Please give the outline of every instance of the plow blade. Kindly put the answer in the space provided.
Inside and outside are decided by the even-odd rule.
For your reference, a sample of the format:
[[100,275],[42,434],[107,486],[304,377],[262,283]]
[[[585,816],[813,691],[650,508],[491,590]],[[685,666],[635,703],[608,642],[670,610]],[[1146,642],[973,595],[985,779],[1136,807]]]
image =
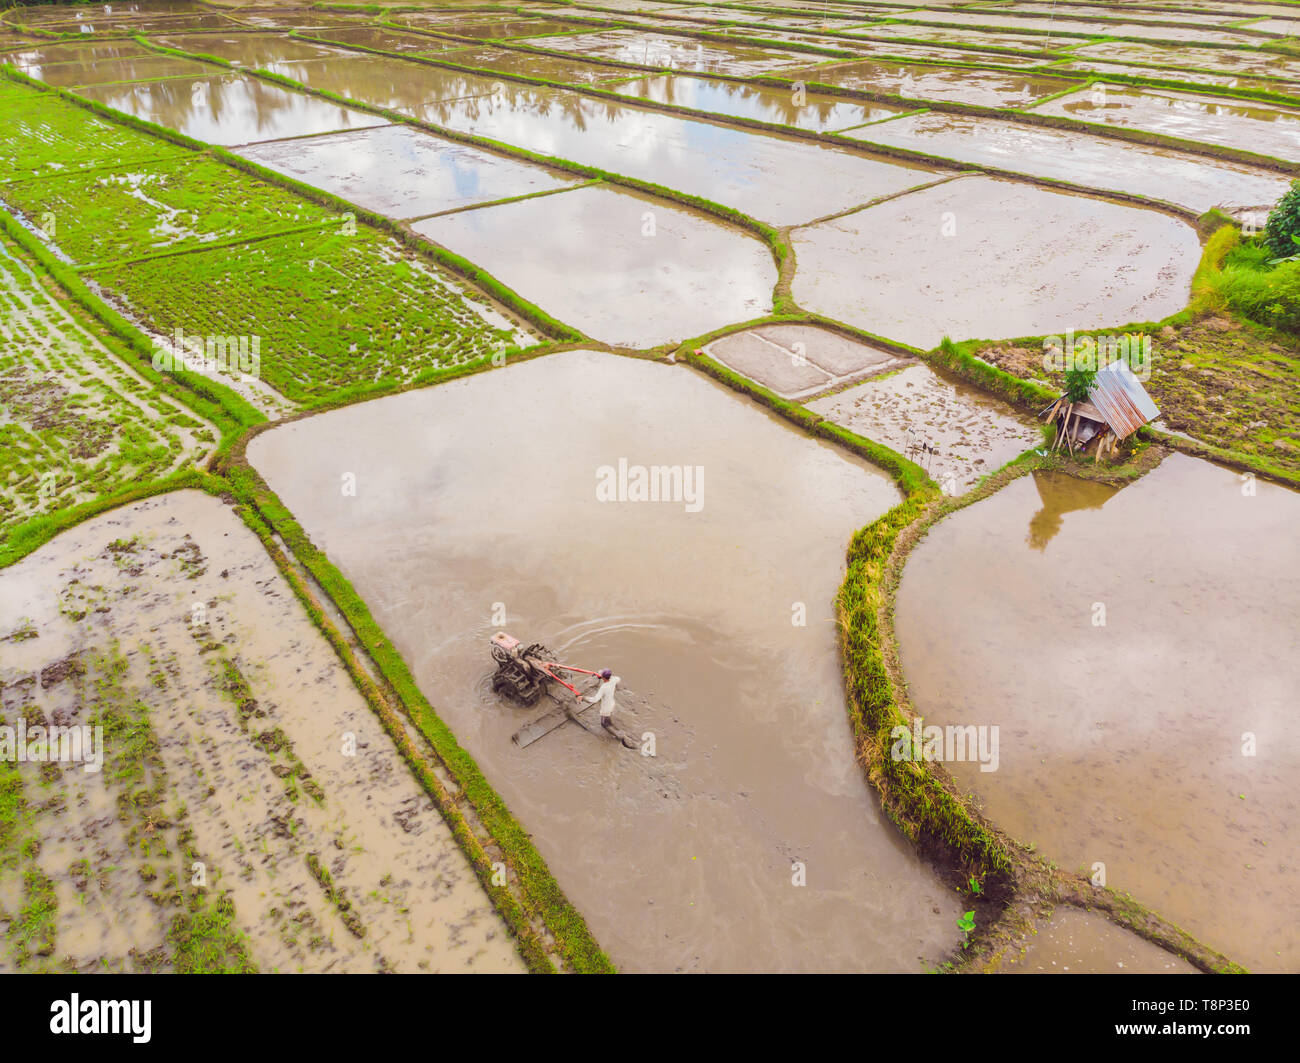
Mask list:
[[545,713],[524,726],[512,736],[512,740],[522,748],[530,745],[566,722],[570,717],[563,708],[557,707]]

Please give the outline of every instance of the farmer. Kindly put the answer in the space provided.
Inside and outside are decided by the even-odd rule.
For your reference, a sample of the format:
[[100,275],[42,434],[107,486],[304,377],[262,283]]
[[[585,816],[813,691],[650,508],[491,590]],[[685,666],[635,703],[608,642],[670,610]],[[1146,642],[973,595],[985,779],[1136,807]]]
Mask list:
[[602,727],[613,734],[612,714],[615,707],[615,689],[622,679],[613,675],[611,670],[607,668],[599,673],[601,682],[595,693],[584,700],[590,704],[600,702],[599,714]]

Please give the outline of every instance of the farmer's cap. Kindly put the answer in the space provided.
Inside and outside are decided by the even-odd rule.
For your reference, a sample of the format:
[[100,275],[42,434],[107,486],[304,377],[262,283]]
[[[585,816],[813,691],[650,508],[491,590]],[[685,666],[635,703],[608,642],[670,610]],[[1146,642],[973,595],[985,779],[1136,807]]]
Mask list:
[[612,671],[608,668],[602,670],[599,674],[602,679],[608,679],[612,677]]

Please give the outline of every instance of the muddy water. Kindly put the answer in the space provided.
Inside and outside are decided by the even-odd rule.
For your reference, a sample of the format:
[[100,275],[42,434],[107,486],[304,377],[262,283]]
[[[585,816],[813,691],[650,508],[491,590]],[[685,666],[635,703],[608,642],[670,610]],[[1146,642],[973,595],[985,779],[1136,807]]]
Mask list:
[[1233,102],[1174,91],[1126,88],[1110,85],[1102,95],[1091,89],[1048,102],[1038,109],[1043,113],[1061,115],[1091,122],[1145,130],[1190,140],[1238,148],[1291,161],[1300,161],[1300,110],[1292,111],[1257,103]]
[[623,80],[635,72],[620,67],[588,63],[529,52],[493,47],[478,47],[459,50],[454,53],[438,57],[461,66],[486,69],[575,84],[597,84],[614,80]]
[[11,20],[32,23],[75,21],[93,21],[107,19],[115,13],[120,17],[137,17],[173,14],[187,14],[205,11],[203,6],[183,0],[133,0],[125,4],[86,4],[75,7],[65,4],[54,4],[34,6],[6,13]]
[[[1145,478],[1099,504],[1093,489],[1026,477],[936,526],[907,563],[896,609],[902,661],[916,709],[937,724],[998,724],[1001,766],[990,774],[962,762],[951,766],[959,782],[974,789],[992,820],[1070,870],[1104,863],[1107,880],[1252,970],[1295,970],[1300,963],[1300,874],[1293,858],[1300,844],[1293,783],[1300,764],[1300,739],[1294,726],[1295,691],[1300,683],[1300,550],[1295,533],[1300,495],[1262,482],[1246,497],[1240,475],[1175,453]],[[1255,737],[1255,756],[1244,755],[1247,732]]]
[[1300,82],[1293,80],[1270,79],[1259,77],[1246,77],[1233,73],[1213,73],[1184,69],[1159,69],[1146,66],[1118,64],[1100,61],[1077,60],[1056,68],[1064,72],[1078,71],[1113,77],[1121,76],[1151,78],[1186,82],[1200,86],[1209,86],[1243,88],[1295,96],[1300,94]]
[[92,64],[109,60],[157,55],[146,47],[130,40],[115,40],[91,43],[44,44],[14,52],[5,56],[5,62],[14,64],[24,69],[66,63]]
[[792,90],[671,74],[638,79],[617,86],[615,91],[625,95],[735,117],[741,117],[817,131],[834,131],[903,114],[904,108],[861,101],[856,102],[814,93],[804,93],[801,103],[796,104]]
[[599,341],[640,348],[681,340],[769,313],[776,269],[768,247],[754,236],[660,201],[603,185],[428,219],[414,224],[413,230],[469,259],[554,316]]
[[25,73],[52,86],[67,87],[186,76],[201,77],[211,74],[213,68],[203,63],[157,53],[145,56],[110,59],[90,63],[68,62],[51,65],[31,65],[24,68]]
[[1271,35],[1283,37],[1294,37],[1300,34],[1300,23],[1291,18],[1284,19],[1267,19],[1252,23],[1242,28],[1250,31],[1267,33]]
[[628,30],[615,30],[567,37],[542,37],[529,40],[530,46],[645,66],[700,72],[719,72],[742,76],[765,72],[806,61],[803,54],[758,47]]
[[798,224],[935,180],[940,174],[930,168],[889,163],[822,147],[805,140],[752,132],[593,98],[569,90],[540,87],[395,59],[360,57],[303,64],[301,78],[307,85],[409,113],[430,122],[545,154],[656,183],[727,205],[773,224]]
[[407,53],[432,53],[466,48],[464,42],[444,40],[424,35],[394,31],[382,27],[360,26],[339,26],[305,31],[314,37],[344,44],[351,44],[380,51]]
[[1004,67],[1013,69],[1040,65],[1049,60],[1042,56],[1013,54],[1003,51],[997,52],[932,45],[897,43],[892,41],[870,41],[863,39],[847,40],[843,38],[821,37],[799,34],[798,39],[828,47],[846,48],[851,51],[866,56],[886,56],[893,59],[914,59],[935,63],[974,63]]
[[1184,960],[1108,920],[1105,916],[1071,907],[1061,907],[1022,945],[1023,953],[1014,955],[1001,966],[1002,973],[1049,974],[1196,974],[1197,970]]
[[232,20],[221,14],[192,14],[188,15],[153,17],[120,17],[82,18],[75,21],[46,24],[46,28],[54,32],[71,33],[123,33],[142,34],[156,32],[178,32],[187,30],[218,29],[232,28]]
[[441,138],[409,126],[395,125],[300,140],[268,142],[241,148],[240,155],[365,207],[395,218],[418,217],[494,200],[569,187],[577,178]]
[[[559,881],[618,965],[631,971],[911,970],[953,944],[958,907],[887,826],[853,756],[840,685],[831,609],[849,532],[896,502],[897,493],[883,476],[796,432],[686,368],[579,352],[554,355],[444,386],[349,408],[261,435],[249,450],[252,462],[347,575],[413,669],[423,689],[528,830]],[[657,756],[651,759],[568,723],[524,750],[510,736],[539,713],[500,702],[489,686],[493,602],[503,603],[507,629],[585,667],[612,666],[623,679],[615,719],[636,735],[654,732]],[[598,502],[596,470],[622,458],[632,465],[669,463],[704,467],[702,509],[687,513],[685,503]],[[338,497],[342,470],[356,473],[357,497]],[[807,627],[792,627],[792,602],[807,603]],[[808,885],[792,886],[793,863],[805,865]]]
[[1160,319],[1184,308],[1201,250],[1192,227],[1168,215],[992,178],[966,177],[793,233],[799,265],[792,291],[799,305],[883,336],[928,350],[946,335],[954,339],[1030,336]]
[[1224,29],[1151,25],[1114,19],[1098,22],[1062,17],[1059,13],[1048,19],[1002,15],[985,12],[925,12],[915,12],[912,16],[925,21],[990,26],[1016,31],[1062,33],[1084,37],[1123,36],[1204,44],[1251,43],[1249,37]]
[[411,13],[398,16],[396,21],[450,35],[483,39],[505,39],[579,32],[586,28],[580,24],[562,21],[524,18],[502,19],[469,18],[445,20],[435,15],[431,16],[420,13]]
[[[36,706],[57,722],[85,723],[100,705],[92,656],[119,648],[125,661],[121,689],[146,704],[168,778],[166,845],[179,854],[174,832],[186,827],[212,886],[230,894],[253,961],[264,971],[518,971],[523,963],[449,830],[257,539],[221,501],[189,490],[119,509],[70,530],[0,575],[0,638],[28,619],[39,637],[0,643],[0,688],[6,717],[16,712],[37,675]],[[68,797],[61,810],[41,812],[39,864],[59,893],[56,957],[70,956],[77,970],[130,968],[138,954],[163,946],[170,913],[146,896],[145,863],[157,864],[158,886],[178,857],[145,860],[127,839],[128,820],[115,799],[110,770],[91,775],[70,764],[58,782]],[[351,934],[305,864],[316,853],[356,912],[366,936]],[[223,660],[240,670],[255,701],[245,730],[219,680]],[[325,794],[323,803],[286,793],[287,749]],[[54,678],[70,654],[80,654],[87,682]],[[278,755],[264,741],[274,728],[283,740]],[[355,757],[343,754],[346,734],[356,736]],[[39,784],[35,765],[29,765],[28,793]],[[89,861],[81,882],[72,864]],[[194,606],[206,607],[197,625]]]
[[1134,193],[1186,207],[1199,214],[1217,205],[1229,210],[1245,207],[1272,206],[1289,187],[1289,178],[1272,172],[1115,139],[998,120],[930,112],[847,132],[852,138],[1063,181],[1100,190]]
[[[1071,5],[1065,12],[1070,15],[1113,19],[1122,17],[1125,24],[1147,22],[1181,22],[1206,25],[1226,24],[1249,17],[1249,13],[1238,10],[1245,5],[1232,4],[1231,13],[1200,10],[1184,13],[1165,10],[1154,11],[1136,10],[1124,10],[1121,3],[1116,5],[1080,6]],[[1013,3],[1005,6],[1003,10],[1010,12],[1050,15],[1054,19],[1063,12],[1053,3]]]
[[198,140],[223,146],[386,124],[387,120],[243,75],[235,74],[192,78],[180,78],[162,82],[89,87],[79,93],[127,113],[176,130]]
[[859,35],[882,38],[902,38],[979,47],[1014,49],[1026,52],[1048,52],[1085,44],[1089,38],[1082,36],[1000,33],[991,33],[957,27],[944,27],[908,24],[875,24],[852,32],[854,36]]
[[1289,60],[1277,54],[1233,49],[1211,48],[1193,49],[1115,41],[1091,45],[1078,49],[1076,53],[1080,58],[1097,58],[1140,64],[1156,64],[1178,68],[1189,67],[1212,70],[1221,69],[1243,73],[1272,74],[1279,76],[1300,77],[1300,60]]
[[907,98],[945,100],[992,107],[1023,107],[1045,96],[1068,88],[1075,83],[1063,79],[975,69],[868,61],[859,61],[780,73],[783,77],[851,89],[899,95]]
[[282,35],[264,35],[244,33],[225,35],[210,34],[184,35],[159,39],[159,43],[188,52],[214,56],[244,67],[274,69],[276,64],[297,60],[337,57],[344,54],[339,50],[307,42],[294,40]]

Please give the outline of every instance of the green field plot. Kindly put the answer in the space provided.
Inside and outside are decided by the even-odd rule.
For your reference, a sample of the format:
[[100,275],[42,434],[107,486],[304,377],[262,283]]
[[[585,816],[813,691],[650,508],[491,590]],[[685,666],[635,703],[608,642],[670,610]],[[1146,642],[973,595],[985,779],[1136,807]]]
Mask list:
[[0,106],[4,113],[4,121],[0,123],[0,184],[10,180],[106,166],[119,166],[140,160],[177,156],[185,149],[99,118],[91,112],[53,94],[25,87],[0,78]]
[[216,431],[127,367],[113,352],[114,340],[83,321],[50,294],[48,277],[6,236],[0,234],[0,546],[6,545],[12,532],[30,520],[164,476],[206,456],[216,443]]
[[13,182],[0,187],[0,197],[46,231],[47,237],[77,263],[106,262],[234,239],[249,239],[309,226],[340,223],[339,215],[207,157],[188,154],[173,159],[124,165],[118,168]]
[[529,338],[494,310],[473,300],[453,278],[378,233],[360,226],[351,236],[340,229],[299,234],[109,267],[91,274],[105,289],[120,296],[158,332],[170,336],[179,328],[187,336],[234,336],[257,340],[260,379],[292,400],[311,401],[342,387],[409,381],[426,369],[455,365],[525,341]]

